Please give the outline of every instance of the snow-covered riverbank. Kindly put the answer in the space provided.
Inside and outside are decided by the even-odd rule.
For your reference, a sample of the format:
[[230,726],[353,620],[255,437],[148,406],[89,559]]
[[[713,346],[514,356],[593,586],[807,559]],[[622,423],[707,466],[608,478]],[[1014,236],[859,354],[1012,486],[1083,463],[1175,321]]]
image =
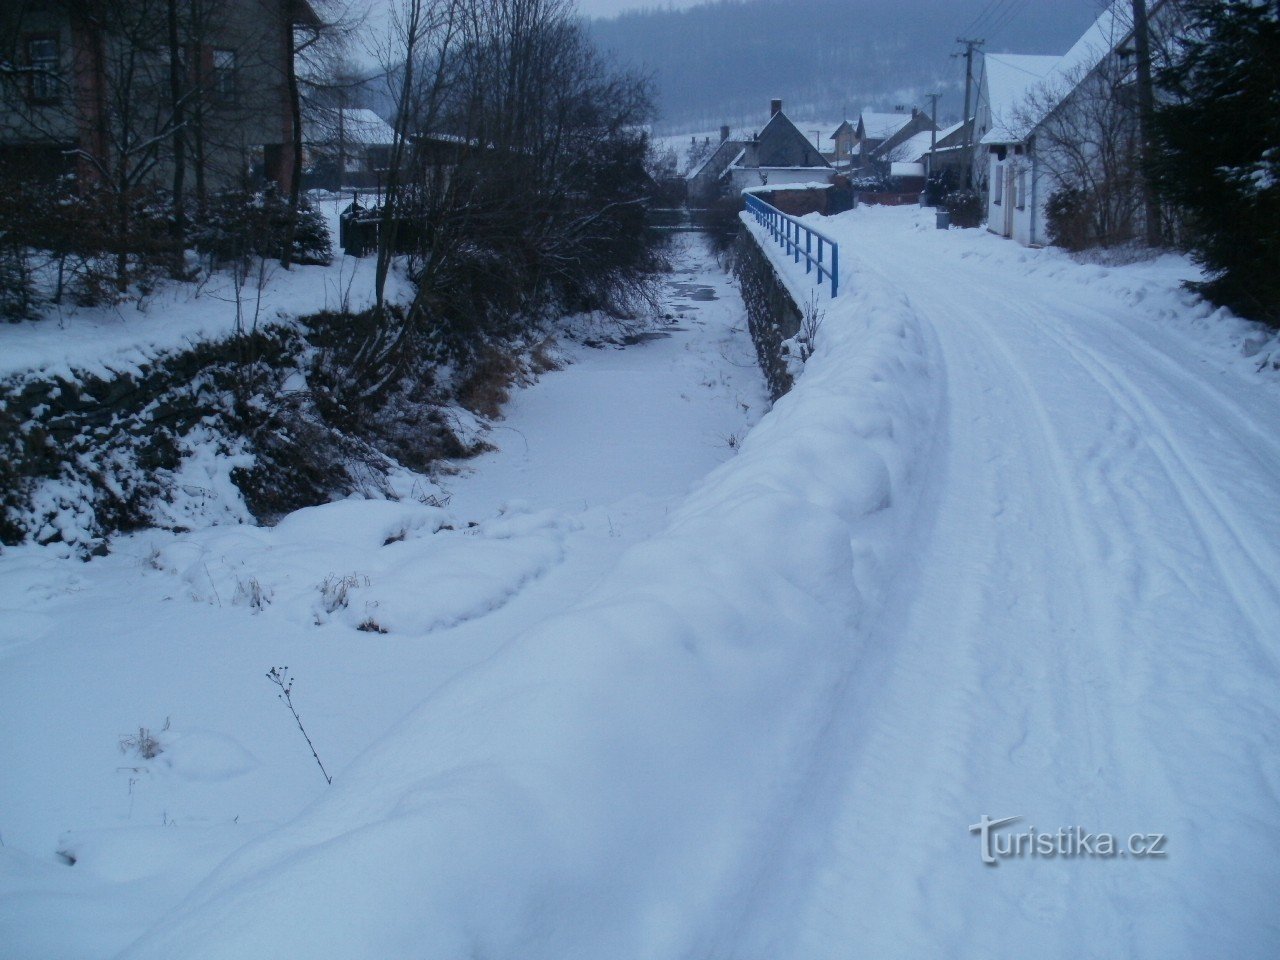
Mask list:
[[[667,512],[698,479],[728,458],[768,405],[735,289],[694,238],[684,237],[667,293],[668,329],[626,347],[564,346],[573,363],[517,393],[489,439],[498,449],[415,491],[446,505],[353,500],[298,512],[276,528],[218,527],[180,535],[156,532],[116,539],[112,555],[86,564],[57,557],[56,549],[13,548],[0,555],[0,751],[5,772],[0,791],[0,957],[108,957],[157,919],[232,849],[304,808],[328,789],[292,719],[263,674],[285,664],[297,681],[292,696],[324,762],[340,783],[350,762],[433,691],[484,660],[532,624],[567,606],[609,570],[623,550],[665,525]],[[151,760],[118,745],[143,726],[158,738],[164,751]],[[79,859],[71,869],[54,854],[59,848]]]

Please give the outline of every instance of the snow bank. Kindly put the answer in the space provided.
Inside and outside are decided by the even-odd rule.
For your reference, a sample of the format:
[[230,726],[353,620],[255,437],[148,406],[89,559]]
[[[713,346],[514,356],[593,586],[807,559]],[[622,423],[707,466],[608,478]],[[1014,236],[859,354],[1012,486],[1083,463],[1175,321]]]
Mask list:
[[805,796],[807,762],[837,694],[858,656],[857,622],[874,605],[917,485],[913,474],[930,439],[941,385],[933,373],[930,343],[899,297],[868,281],[830,308],[813,357],[796,388],[748,435],[738,456],[709,475],[658,536],[633,548],[582,604],[546,621],[431,697],[336,779],[324,797],[292,823],[243,848],[124,956],[135,958],[352,958],[501,956],[617,958],[709,952],[717,928],[748,910],[755,880],[767,874],[796,804]]
[[241,605],[300,623],[337,623],[373,632],[418,636],[496,610],[526,583],[563,559],[563,537],[573,520],[553,511],[530,512],[520,504],[510,504],[497,516],[463,529],[445,509],[420,503],[353,499],[295,511],[273,528],[222,526],[196,531],[156,547],[149,563],[176,576],[190,600]]

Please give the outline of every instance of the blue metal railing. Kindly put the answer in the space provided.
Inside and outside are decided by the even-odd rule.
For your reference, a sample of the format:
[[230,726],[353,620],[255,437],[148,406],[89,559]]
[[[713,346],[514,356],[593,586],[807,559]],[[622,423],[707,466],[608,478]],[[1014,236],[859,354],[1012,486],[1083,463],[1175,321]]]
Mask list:
[[[823,284],[824,276],[830,280],[830,294],[833,299],[839,294],[839,245],[830,238],[806,225],[796,218],[786,214],[755,196],[746,194],[746,208],[780,246],[799,263],[803,256],[806,274],[817,271],[816,281]],[[830,258],[824,261],[824,248],[829,248]],[[813,249],[816,241],[816,255]]]

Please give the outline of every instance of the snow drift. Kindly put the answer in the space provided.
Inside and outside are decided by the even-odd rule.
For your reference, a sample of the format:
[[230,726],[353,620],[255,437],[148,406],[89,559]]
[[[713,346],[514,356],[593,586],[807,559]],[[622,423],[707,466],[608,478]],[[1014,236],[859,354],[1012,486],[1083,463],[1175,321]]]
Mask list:
[[858,620],[875,605],[900,527],[907,520],[941,392],[928,337],[899,296],[869,283],[831,305],[815,354],[798,384],[748,436],[738,456],[709,475],[658,536],[631,549],[583,604],[542,624],[433,695],[355,763],[337,773],[331,790],[294,822],[251,843],[223,864],[182,906],[124,954],[130,958],[298,958],[660,956],[708,946],[719,928],[749,909],[754,881],[766,875],[805,787],[803,770],[842,683],[858,657]]

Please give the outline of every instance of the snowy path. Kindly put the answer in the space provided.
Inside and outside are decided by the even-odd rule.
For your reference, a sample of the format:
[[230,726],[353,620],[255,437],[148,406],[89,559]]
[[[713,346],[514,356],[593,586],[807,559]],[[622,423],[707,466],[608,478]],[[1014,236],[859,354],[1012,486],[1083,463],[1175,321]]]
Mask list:
[[[1280,948],[1280,445],[1270,428],[1280,420],[1276,392],[1217,367],[1196,345],[1137,316],[1109,292],[1028,275],[1011,243],[984,259],[948,235],[920,230],[913,215],[870,211],[844,225],[844,251],[854,279],[870,276],[899,288],[936,337],[947,379],[947,404],[913,557],[868,639],[823,750],[838,769],[817,786],[809,843],[796,853],[795,881],[776,893],[733,955],[783,957],[1266,957]],[[965,831],[983,816],[1024,818],[1006,831],[1080,826],[1091,832],[1166,834],[1168,857],[1156,860],[1012,859],[984,869],[977,835]]]

